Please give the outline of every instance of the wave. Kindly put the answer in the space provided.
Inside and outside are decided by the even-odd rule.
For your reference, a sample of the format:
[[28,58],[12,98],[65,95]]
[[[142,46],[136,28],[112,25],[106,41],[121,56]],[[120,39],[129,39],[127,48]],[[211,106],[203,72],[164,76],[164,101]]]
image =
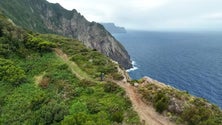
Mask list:
[[132,61],[133,68],[131,68],[127,70],[126,71],[126,72],[130,72],[134,71],[138,69],[138,67],[136,67],[136,62],[134,61]]

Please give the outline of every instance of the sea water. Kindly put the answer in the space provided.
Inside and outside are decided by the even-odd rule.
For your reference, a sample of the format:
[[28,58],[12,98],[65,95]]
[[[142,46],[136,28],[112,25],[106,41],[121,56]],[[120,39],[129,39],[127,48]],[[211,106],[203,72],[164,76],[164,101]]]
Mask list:
[[138,31],[129,31],[124,34],[114,34],[115,38],[121,42],[125,47],[129,53],[133,62],[134,68],[127,70],[132,79],[138,79],[143,77],[148,76],[159,81],[172,86],[181,90],[187,91],[192,94],[196,96],[204,98],[217,105],[222,108],[222,33],[216,32],[160,32]]

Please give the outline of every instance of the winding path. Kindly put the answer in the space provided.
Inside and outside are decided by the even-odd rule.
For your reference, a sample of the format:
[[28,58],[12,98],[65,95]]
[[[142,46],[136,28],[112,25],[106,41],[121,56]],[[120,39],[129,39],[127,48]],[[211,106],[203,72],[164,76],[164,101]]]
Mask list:
[[[132,103],[134,109],[138,114],[140,118],[143,125],[175,125],[175,124],[165,117],[157,113],[153,107],[149,105],[148,105],[142,101],[141,97],[138,92],[137,88],[136,88],[128,83],[127,81],[127,77],[124,71],[118,67],[119,72],[122,74],[123,74],[124,78],[122,81],[117,81],[111,80],[117,84],[126,91],[127,96],[129,97]],[[92,80],[89,76],[78,67],[74,62],[70,61],[69,60],[68,56],[59,49],[54,49],[55,52],[57,56],[61,58],[70,68],[73,73],[80,79],[87,79]]]
[[123,74],[124,78],[122,81],[113,81],[116,83],[125,90],[127,95],[130,99],[132,103],[134,109],[138,114],[142,123],[145,125],[175,125],[175,123],[171,122],[168,118],[161,115],[162,114],[157,113],[153,107],[154,106],[148,105],[144,102],[142,100],[136,87],[132,86],[131,84],[127,82],[127,78],[126,74],[123,70],[118,67],[119,72],[122,74]]

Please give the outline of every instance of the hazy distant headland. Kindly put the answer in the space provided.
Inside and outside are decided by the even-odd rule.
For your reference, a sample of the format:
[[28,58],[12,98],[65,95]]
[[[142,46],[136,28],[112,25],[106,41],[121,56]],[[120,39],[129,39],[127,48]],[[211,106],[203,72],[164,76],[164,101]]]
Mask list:
[[126,33],[127,32],[125,28],[123,27],[117,26],[113,23],[101,23],[105,28],[107,30],[111,33],[113,34],[114,33]]

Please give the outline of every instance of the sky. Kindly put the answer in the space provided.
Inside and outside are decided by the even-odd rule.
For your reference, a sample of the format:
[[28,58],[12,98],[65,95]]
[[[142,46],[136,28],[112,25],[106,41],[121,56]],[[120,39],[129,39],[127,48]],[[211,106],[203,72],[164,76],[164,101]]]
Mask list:
[[194,30],[207,31],[211,30],[222,31],[222,0],[46,0],[52,3],[58,3],[68,10],[76,9],[79,12],[89,21],[102,22],[114,22],[116,25],[125,27],[126,29],[143,30]]

